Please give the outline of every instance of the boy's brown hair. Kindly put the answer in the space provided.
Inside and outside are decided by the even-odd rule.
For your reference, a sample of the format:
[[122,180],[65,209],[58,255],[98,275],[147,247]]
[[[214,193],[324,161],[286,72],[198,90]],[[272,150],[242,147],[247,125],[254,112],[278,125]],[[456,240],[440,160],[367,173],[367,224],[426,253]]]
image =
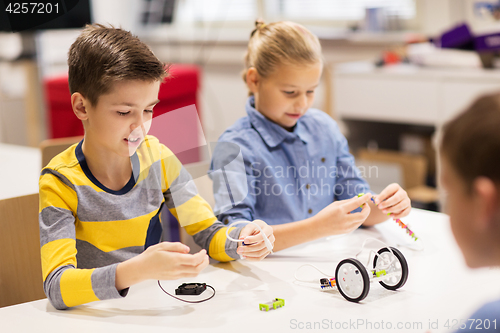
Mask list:
[[116,82],[127,80],[138,80],[150,82],[163,80],[168,74],[168,67],[155,56],[149,47],[129,32],[118,28],[108,27],[98,24],[87,25],[70,48],[68,56],[69,74],[68,74],[70,94],[78,92],[88,99],[93,106],[97,105],[99,96],[108,93]]
[[464,112],[457,117],[446,124],[443,129],[440,149],[441,153],[458,173],[469,190],[471,190],[473,182],[477,177],[483,176],[488,178],[500,185],[500,94],[491,94],[479,98]]

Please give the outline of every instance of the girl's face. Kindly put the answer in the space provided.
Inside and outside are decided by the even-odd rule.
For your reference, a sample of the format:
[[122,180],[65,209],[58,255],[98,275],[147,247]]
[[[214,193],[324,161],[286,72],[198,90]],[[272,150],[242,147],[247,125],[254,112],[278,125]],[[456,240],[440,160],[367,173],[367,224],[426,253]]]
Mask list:
[[476,221],[478,212],[474,196],[469,194],[465,183],[460,177],[453,166],[451,165],[446,157],[441,157],[441,170],[440,174],[441,182],[446,193],[445,208],[446,213],[450,216],[451,229],[469,267],[478,267],[482,266],[482,251],[480,250],[481,237],[478,231]]
[[280,65],[269,77],[264,78],[259,75],[254,68],[250,68],[247,73],[247,83],[255,98],[255,108],[267,118],[288,130],[295,126],[299,118],[304,115],[313,103],[314,99],[315,90],[319,83],[322,71],[322,63],[319,62],[315,64],[302,66],[296,65]]

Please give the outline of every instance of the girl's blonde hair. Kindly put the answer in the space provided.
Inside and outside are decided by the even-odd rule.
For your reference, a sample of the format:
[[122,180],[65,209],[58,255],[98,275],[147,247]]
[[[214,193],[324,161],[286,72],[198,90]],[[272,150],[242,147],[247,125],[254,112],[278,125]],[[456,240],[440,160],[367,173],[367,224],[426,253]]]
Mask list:
[[321,46],[317,37],[307,29],[301,25],[293,22],[283,21],[266,24],[261,20],[255,21],[255,28],[251,33],[247,52],[245,56],[245,69],[242,74],[244,80],[246,83],[246,74],[249,68],[254,67],[259,75],[265,78],[272,74],[277,67],[281,65],[307,65],[311,64],[322,63],[322,57]]

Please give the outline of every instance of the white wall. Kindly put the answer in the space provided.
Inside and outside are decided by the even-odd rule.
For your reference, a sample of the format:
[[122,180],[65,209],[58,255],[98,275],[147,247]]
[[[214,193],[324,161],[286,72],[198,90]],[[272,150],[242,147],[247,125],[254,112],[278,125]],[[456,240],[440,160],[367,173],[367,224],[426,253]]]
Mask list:
[[9,143],[15,143],[23,145],[28,144],[25,114],[26,105],[24,96],[27,89],[26,75],[25,68],[22,63],[0,62],[0,142]]
[[467,22],[473,32],[477,34],[494,31],[500,31],[500,21],[496,21],[490,18],[480,18],[474,15],[474,4],[477,2],[488,2],[488,0],[416,0],[420,31],[431,36],[437,36],[446,30],[459,23]]
[[142,1],[140,0],[92,0],[91,2],[93,18],[94,22],[105,24],[111,24],[116,27],[120,27],[126,30],[131,31],[136,34],[139,27],[139,24]]
[[470,24],[473,31],[478,34],[481,33],[497,32],[500,31],[500,21],[496,21],[490,18],[484,18],[482,19],[474,15],[473,9],[474,3],[479,0],[463,0],[466,4],[465,17],[466,21]]

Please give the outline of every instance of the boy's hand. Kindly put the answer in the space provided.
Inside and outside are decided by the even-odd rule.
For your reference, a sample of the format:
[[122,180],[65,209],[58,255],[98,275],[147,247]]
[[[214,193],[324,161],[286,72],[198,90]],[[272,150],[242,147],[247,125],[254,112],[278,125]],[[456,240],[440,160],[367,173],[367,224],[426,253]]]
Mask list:
[[390,217],[394,219],[394,220],[402,218],[406,216],[410,213],[411,207],[411,201],[406,191],[397,183],[394,183],[387,186],[379,195],[375,197],[375,203],[379,209],[381,209],[384,214],[389,214],[390,212]]
[[[263,236],[256,226],[252,224],[247,224],[242,230],[239,237],[246,245],[242,244],[238,246],[237,253],[241,255],[246,259],[256,261],[262,260],[272,252],[267,248],[263,238]],[[273,234],[273,228],[263,221],[261,220],[254,220],[253,222],[259,225],[265,235],[269,240],[274,247],[275,238]]]
[[200,250],[197,254],[189,254],[189,247],[181,243],[162,242],[149,247],[136,258],[141,259],[141,264],[143,271],[147,278],[158,280],[172,280],[187,277],[196,277],[209,263],[209,259],[205,249]]
[[[368,193],[360,197],[355,197],[347,200],[335,201],[323,209],[313,217],[317,220],[317,225],[325,236],[330,235],[345,234],[357,229],[366,219],[370,213],[370,207],[367,203],[371,198],[372,194]],[[359,207],[362,206],[362,211],[357,213],[350,213]]]

